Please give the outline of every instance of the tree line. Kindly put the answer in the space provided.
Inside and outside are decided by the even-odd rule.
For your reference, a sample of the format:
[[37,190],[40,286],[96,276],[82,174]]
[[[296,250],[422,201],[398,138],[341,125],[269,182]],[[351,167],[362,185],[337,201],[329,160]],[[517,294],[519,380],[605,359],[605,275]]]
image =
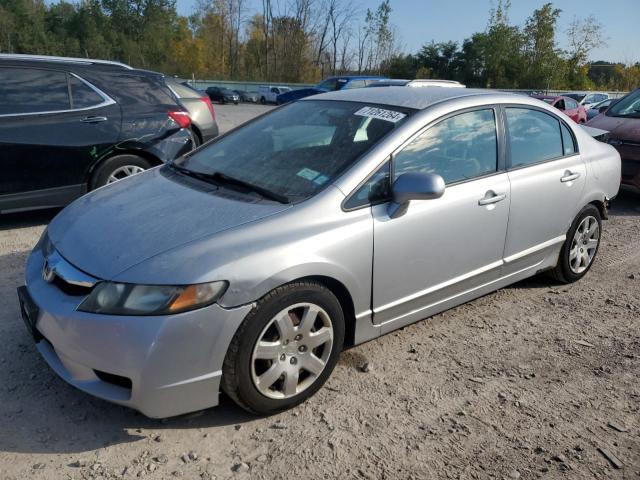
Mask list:
[[562,12],[549,3],[534,11],[522,27],[509,23],[510,1],[498,1],[496,8],[491,11],[488,26],[484,32],[475,33],[460,44],[452,41],[427,43],[415,54],[398,55],[393,57],[385,69],[391,76],[402,78],[437,78],[457,80],[474,87],[522,89],[601,89],[627,91],[640,85],[640,63],[629,65],[601,60],[593,62],[588,61],[589,55],[595,48],[605,45],[604,27],[593,15],[583,19],[573,18],[565,32],[568,40],[566,49],[560,48],[557,43],[558,21]]
[[0,52],[70,56],[108,59],[187,78],[281,82],[314,82],[332,74],[359,73],[388,75],[394,78],[437,78],[458,80],[470,86],[497,88],[574,89],[600,88],[614,90],[628,90],[640,84],[640,64],[628,65],[604,61],[588,62],[590,53],[605,42],[603,26],[594,18],[574,19],[567,30],[568,46],[562,50],[557,43],[559,10],[549,3],[534,11],[523,26],[513,25],[509,19],[509,0],[498,0],[485,31],[474,33],[460,44],[453,42],[426,43],[417,53],[403,53],[395,26],[391,22],[392,0],[382,0],[378,7],[363,9],[348,0],[262,0],[257,6],[247,0],[198,0],[190,16],[177,14],[175,0],[83,0],[78,3],[65,0],[49,3],[44,0],[0,0]]

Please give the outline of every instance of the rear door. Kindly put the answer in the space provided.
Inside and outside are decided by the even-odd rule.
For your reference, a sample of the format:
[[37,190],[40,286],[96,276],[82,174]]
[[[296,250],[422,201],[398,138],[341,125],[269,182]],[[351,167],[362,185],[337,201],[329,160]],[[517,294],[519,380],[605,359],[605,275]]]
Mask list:
[[112,100],[75,75],[61,70],[41,68],[2,66],[0,70],[0,83],[3,87],[0,100],[0,142],[2,169],[0,180],[0,210],[5,210],[64,205],[84,191],[89,167],[100,152],[111,147],[118,137],[120,122],[119,108]]
[[503,110],[506,123],[508,154],[508,174],[511,185],[511,199],[507,237],[505,245],[505,275],[541,264],[563,241],[572,221],[582,206],[579,204],[586,181],[586,167],[577,149],[577,144],[568,126],[556,116],[534,107],[508,106]]

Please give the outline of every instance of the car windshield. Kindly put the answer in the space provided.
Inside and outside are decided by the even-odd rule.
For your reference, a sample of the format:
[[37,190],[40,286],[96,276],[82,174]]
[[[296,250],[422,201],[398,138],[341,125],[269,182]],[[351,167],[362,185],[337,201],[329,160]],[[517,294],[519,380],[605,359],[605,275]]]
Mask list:
[[607,110],[606,114],[607,116],[640,118],[640,88],[618,101]]
[[580,102],[585,98],[586,94],[582,94],[570,93],[569,94],[565,94],[565,96],[573,99],[577,101],[578,102]]
[[316,88],[321,90],[330,91],[334,91],[339,89],[339,86],[338,79],[334,78],[330,78],[318,84]]
[[209,145],[175,161],[176,167],[196,176],[208,175],[215,184],[223,176],[256,187],[254,191],[270,192],[290,202],[301,201],[314,195],[342,173],[386,135],[404,122],[413,113],[412,109],[338,101],[306,100],[282,107],[235,130]]

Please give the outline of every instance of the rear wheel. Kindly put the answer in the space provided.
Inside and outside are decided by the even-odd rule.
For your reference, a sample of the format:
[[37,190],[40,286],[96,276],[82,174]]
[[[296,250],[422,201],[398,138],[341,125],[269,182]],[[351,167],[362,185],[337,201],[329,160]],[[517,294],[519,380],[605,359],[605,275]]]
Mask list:
[[271,414],[297,405],[313,395],[325,382],[334,368],[342,349],[344,337],[344,317],[338,300],[325,286],[315,282],[297,282],[280,287],[266,295],[248,315],[239,328],[230,345],[223,365],[222,388],[238,405],[251,412],[259,414]]
[[152,167],[152,163],[146,159],[135,155],[127,154],[109,158],[101,163],[92,175],[91,190],[140,173]]
[[591,267],[599,248],[601,229],[601,216],[599,211],[594,205],[586,205],[577,216],[568,232],[559,256],[558,262],[551,274],[561,283],[572,283],[582,278]]
[[202,141],[198,132],[192,127],[190,130],[191,132],[193,149],[197,148],[198,147],[202,144]]

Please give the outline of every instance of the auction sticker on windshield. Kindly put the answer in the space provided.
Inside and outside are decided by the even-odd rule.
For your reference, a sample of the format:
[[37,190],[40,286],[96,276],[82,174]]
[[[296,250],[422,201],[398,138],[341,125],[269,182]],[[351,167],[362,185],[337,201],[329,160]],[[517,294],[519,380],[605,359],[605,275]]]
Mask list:
[[355,112],[355,115],[378,119],[391,122],[396,123],[406,117],[405,113],[374,107],[366,106]]

